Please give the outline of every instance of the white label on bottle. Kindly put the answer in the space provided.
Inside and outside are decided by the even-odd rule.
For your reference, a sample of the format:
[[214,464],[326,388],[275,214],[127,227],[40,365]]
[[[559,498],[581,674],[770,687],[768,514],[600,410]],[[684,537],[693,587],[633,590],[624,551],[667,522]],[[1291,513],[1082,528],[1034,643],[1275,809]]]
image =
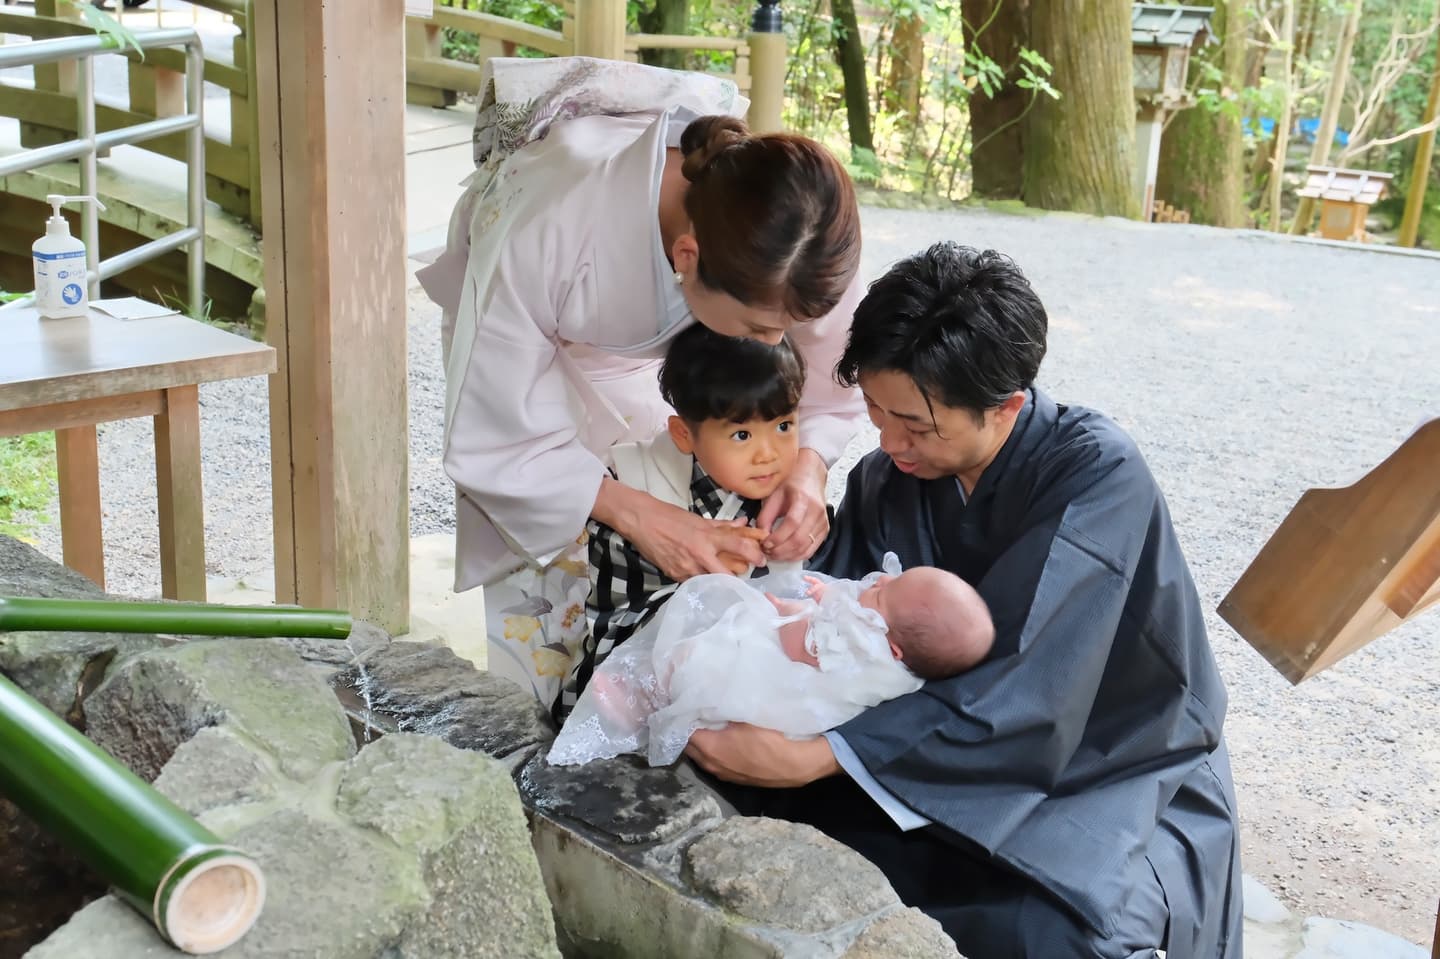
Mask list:
[[67,259],[82,258],[86,255],[84,250],[49,253],[41,252],[34,252],[33,255],[35,259],[48,262]]

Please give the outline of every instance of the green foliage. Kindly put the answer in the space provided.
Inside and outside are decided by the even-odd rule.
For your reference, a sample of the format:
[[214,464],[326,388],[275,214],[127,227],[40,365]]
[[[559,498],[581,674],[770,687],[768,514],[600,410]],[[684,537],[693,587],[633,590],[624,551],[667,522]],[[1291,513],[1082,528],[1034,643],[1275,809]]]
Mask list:
[[56,495],[56,477],[54,435],[48,432],[0,439],[0,534],[26,539],[32,536],[35,528],[51,521],[43,512]]
[[104,10],[94,5],[88,0],[63,0],[64,5],[79,13],[85,22],[89,26],[113,48],[122,50],[131,46],[143,61],[145,55],[134,35],[117,20]]
[[[560,30],[563,22],[563,10],[558,4],[540,0],[437,0],[437,5],[486,13],[549,29]],[[474,63],[479,61],[479,39],[475,34],[447,27],[442,34],[442,54],[444,58]],[[542,57],[540,52],[522,46],[516,48],[515,55],[523,57]]]

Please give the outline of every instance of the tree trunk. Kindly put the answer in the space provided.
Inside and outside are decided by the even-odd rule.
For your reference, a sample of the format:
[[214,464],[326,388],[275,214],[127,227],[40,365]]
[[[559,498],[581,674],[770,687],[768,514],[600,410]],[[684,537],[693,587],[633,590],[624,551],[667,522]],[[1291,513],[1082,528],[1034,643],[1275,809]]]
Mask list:
[[1139,216],[1140,201],[1132,189],[1136,161],[1131,39],[1131,5],[1129,0],[1032,0],[1030,7],[1030,45],[1054,67],[1050,82],[1062,93],[1058,101],[1042,95],[1025,118],[1024,197],[1027,204],[1043,208],[1072,210],[1102,215]]
[[925,58],[924,44],[925,24],[923,16],[915,14],[898,18],[891,38],[888,89],[885,99],[888,108],[904,117],[907,125],[913,127],[919,123],[923,73]]
[[977,89],[969,99],[972,179],[972,192],[979,197],[998,199],[1019,199],[1022,193],[1023,183],[1024,123],[1019,121],[1029,100],[1029,93],[1013,85],[1019,51],[1028,41],[1029,0],[963,0],[962,11],[967,30],[967,41],[974,44],[977,50],[993,60],[1006,72],[1006,83],[993,99]]
[[[1346,88],[1354,44],[1360,21],[1362,0],[1351,0],[1353,5],[1344,23],[1332,70],[1331,79],[1309,163],[1313,165],[1324,165],[1328,163]],[[1313,198],[1304,197],[1300,199],[1296,215],[1290,229],[1291,234],[1300,235],[1307,232],[1314,214],[1315,202]]]
[[871,128],[864,47],[859,28],[853,0],[832,0],[832,11],[836,22],[835,53],[842,73],[848,125],[852,149],[874,151],[874,146]]
[[[1416,244],[1436,136],[1436,131],[1432,129],[1421,135],[1417,144],[1398,242],[1399,246],[1412,247]],[[1440,46],[1437,46],[1436,61],[1422,124],[1434,123],[1440,115]],[[1437,916],[1437,942],[1440,942],[1440,916]]]
[[[688,33],[689,0],[653,0],[653,5],[646,9],[642,9],[636,17],[642,33],[684,35]],[[647,49],[640,51],[641,61],[647,64],[675,69],[685,69],[686,50],[659,50]]]
[[1283,179],[1288,150],[1290,129],[1293,121],[1294,79],[1293,49],[1295,32],[1295,0],[1284,0],[1284,11],[1281,34],[1284,53],[1281,81],[1284,85],[1284,96],[1280,117],[1276,120],[1275,135],[1275,148],[1270,173],[1268,191],[1269,230],[1283,232]]
[[[1241,120],[1236,116],[1199,107],[1181,111],[1170,123],[1162,136],[1156,195],[1177,208],[1189,211],[1193,222],[1230,228],[1244,226],[1244,162]],[[1221,43],[1209,45],[1198,53],[1221,70],[1223,87],[1234,93],[1241,89],[1245,71],[1245,43],[1248,27],[1243,0],[1217,1],[1210,28]]]

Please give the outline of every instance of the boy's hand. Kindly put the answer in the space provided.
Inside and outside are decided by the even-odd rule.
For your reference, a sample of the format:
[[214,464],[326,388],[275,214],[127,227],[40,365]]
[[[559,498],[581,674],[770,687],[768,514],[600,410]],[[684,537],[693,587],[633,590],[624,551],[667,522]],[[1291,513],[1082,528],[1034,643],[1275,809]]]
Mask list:
[[734,574],[720,554],[726,554],[748,565],[763,566],[767,560],[759,544],[767,535],[764,531],[747,527],[743,519],[727,522],[707,520],[605,476],[591,515],[617,531],[668,577],[678,582],[703,573]]
[[[823,542],[830,531],[824,496],[828,471],[820,455],[810,448],[801,448],[795,467],[787,481],[766,499],[756,522],[757,527],[770,533],[763,545],[765,553],[770,559],[785,562],[808,559]],[[775,523],[782,515],[785,521],[776,528]]]
[[821,580],[811,575],[807,575],[802,578],[806,584],[806,595],[817,602],[820,602],[824,597],[828,584]]

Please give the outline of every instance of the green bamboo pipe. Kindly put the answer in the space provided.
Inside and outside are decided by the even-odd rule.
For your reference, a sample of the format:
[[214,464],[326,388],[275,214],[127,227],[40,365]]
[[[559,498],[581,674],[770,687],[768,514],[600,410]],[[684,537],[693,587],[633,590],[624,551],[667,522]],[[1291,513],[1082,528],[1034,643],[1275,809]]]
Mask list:
[[345,640],[352,627],[351,617],[342,611],[272,606],[232,606],[190,603],[160,603],[9,597],[0,597],[0,632],[45,630],[50,631],[162,633],[189,635],[251,637],[300,637]]
[[4,677],[0,675],[0,792],[97,871],[175,947],[193,954],[214,953],[234,943],[248,931],[260,913],[265,898],[265,878],[253,860],[229,846],[171,802]]

